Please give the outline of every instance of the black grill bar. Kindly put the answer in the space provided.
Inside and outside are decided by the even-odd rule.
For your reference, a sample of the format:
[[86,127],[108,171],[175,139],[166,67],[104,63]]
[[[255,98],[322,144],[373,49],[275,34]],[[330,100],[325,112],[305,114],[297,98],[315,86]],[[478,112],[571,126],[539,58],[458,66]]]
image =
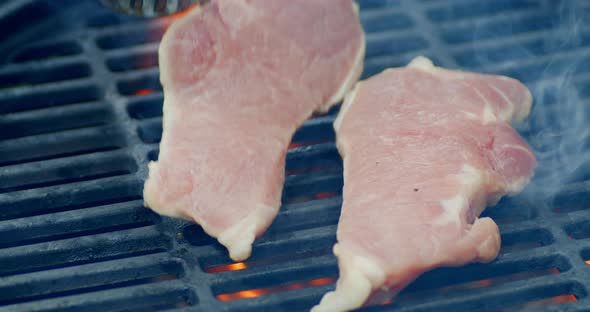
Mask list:
[[[41,109],[14,114],[6,115],[0,122],[0,140],[12,139],[21,137],[74,129],[103,125],[112,120],[114,116],[111,109],[104,102],[93,102],[89,103],[84,103],[71,106]],[[47,123],[49,119],[53,123]]]
[[[62,267],[102,261],[127,256],[159,252],[169,247],[169,243],[152,227],[144,227],[142,228],[105,233],[86,237],[67,239],[57,241],[3,249],[0,255],[0,262],[3,266],[0,270],[0,276],[25,273]],[[35,259],[29,259],[32,255]]]
[[101,152],[77,156],[40,161],[12,166],[2,167],[0,171],[7,179],[0,182],[0,193],[6,192],[54,185],[74,183],[83,180],[91,180],[97,177],[105,177],[129,174],[138,170],[134,159],[120,150]]
[[90,78],[85,78],[67,82],[59,82],[50,84],[35,86],[31,86],[23,85],[0,94],[1,113],[10,113],[48,107],[61,106],[74,104],[82,102],[88,102],[97,100],[101,96],[100,92],[93,84]]
[[112,232],[119,230],[144,226],[154,224],[157,220],[156,216],[144,209],[142,201],[131,201],[121,203],[95,207],[82,210],[69,211],[38,216],[18,219],[0,224],[0,247],[13,247],[42,242],[101,233]]
[[132,176],[122,176],[74,183],[47,187],[39,189],[34,189],[0,194],[0,219],[18,218],[55,212],[71,210],[133,199],[139,199],[140,194],[141,182]]
[[124,292],[119,289],[111,289],[94,291],[90,293],[69,296],[69,300],[65,302],[61,299],[50,299],[42,300],[32,303],[27,303],[12,305],[6,307],[7,311],[13,310],[22,311],[79,311],[82,309],[85,311],[92,311],[119,310],[123,307],[130,310],[139,310],[146,309],[161,310],[169,308],[180,307],[194,304],[198,302],[196,297],[186,285],[180,281],[170,281],[136,286],[126,287]]
[[182,263],[174,261],[164,254],[156,254],[109,261],[93,264],[89,264],[73,267],[18,275],[5,278],[0,282],[0,303],[14,303],[18,301],[33,301],[40,297],[55,293],[60,293],[80,288],[86,288],[132,281],[141,281],[147,279],[159,279],[163,280],[179,278],[182,270]]

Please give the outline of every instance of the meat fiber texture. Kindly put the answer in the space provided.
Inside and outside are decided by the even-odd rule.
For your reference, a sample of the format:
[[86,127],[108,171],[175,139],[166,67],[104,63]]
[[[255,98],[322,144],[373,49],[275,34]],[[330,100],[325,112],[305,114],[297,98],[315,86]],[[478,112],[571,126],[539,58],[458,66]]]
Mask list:
[[536,161],[532,151],[509,123],[526,119],[533,99],[527,88],[516,80],[507,77],[452,71],[436,67],[425,57],[417,57],[406,67],[387,70],[358,84],[347,97],[334,124],[339,152],[343,156],[344,176],[343,203],[334,250],[341,274],[335,291],[328,293],[312,311],[346,311],[368,304],[379,303],[389,299],[424,272],[440,266],[457,266],[472,262],[489,262],[497,256],[501,243],[498,227],[491,218],[477,218],[486,206],[495,204],[502,196],[520,192],[532,177]]
[[163,131],[158,162],[149,163],[149,177],[144,186],[144,204],[160,214],[194,221],[229,250],[230,257],[237,261],[249,257],[254,239],[263,233],[273,220],[280,208],[287,148],[295,131],[314,111],[325,111],[338,102],[360,77],[364,55],[364,35],[358,19],[358,9],[351,0],[213,0],[204,7],[194,10],[174,23],[164,35],[159,51],[160,79],[164,90]]

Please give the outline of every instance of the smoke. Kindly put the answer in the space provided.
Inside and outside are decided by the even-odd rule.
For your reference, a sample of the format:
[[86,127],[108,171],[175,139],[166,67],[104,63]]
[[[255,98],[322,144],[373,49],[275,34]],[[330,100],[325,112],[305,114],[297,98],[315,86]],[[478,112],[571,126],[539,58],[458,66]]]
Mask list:
[[587,17],[580,5],[581,1],[551,2],[557,5],[555,13],[558,17],[554,26],[548,31],[543,43],[548,52],[558,51],[561,53],[552,53],[541,73],[538,81],[530,85],[535,102],[527,123],[521,130],[534,150],[539,164],[534,178],[524,195],[531,195],[534,199],[540,196],[552,198],[569,184],[590,179],[590,102],[582,97],[583,80],[578,78],[581,70],[588,61],[589,52],[583,48],[584,39],[583,27],[588,25]]
[[[522,80],[533,93],[534,103],[528,121],[516,127],[533,149],[538,161],[538,166],[534,178],[519,198],[537,204],[546,203],[571,184],[590,180],[590,97],[590,28],[589,7],[584,7],[586,1],[570,1],[566,0],[541,2],[545,7],[540,9],[547,15],[538,18],[538,28],[523,29],[523,24],[518,21],[503,26],[502,32],[510,31],[514,40],[502,50],[491,51],[478,45],[478,39],[493,36],[498,29],[484,25],[477,25],[474,31],[473,49],[475,53],[475,62],[486,71],[507,75]],[[500,60],[501,66],[495,66]]]

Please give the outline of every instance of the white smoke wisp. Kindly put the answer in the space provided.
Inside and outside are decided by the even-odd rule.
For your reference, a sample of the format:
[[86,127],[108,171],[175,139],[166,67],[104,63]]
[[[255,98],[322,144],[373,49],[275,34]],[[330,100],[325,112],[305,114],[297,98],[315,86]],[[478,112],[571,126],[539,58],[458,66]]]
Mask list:
[[[542,6],[523,12],[510,12],[503,18],[505,22],[501,25],[492,24],[484,19],[475,23],[472,35],[471,49],[473,53],[473,70],[507,75],[520,80],[532,91],[534,102],[528,120],[523,124],[515,126],[534,151],[538,161],[535,175],[523,192],[512,199],[520,208],[520,204],[532,207],[558,208],[555,200],[573,189],[578,189],[586,184],[590,185],[590,1],[557,0],[537,2]],[[536,15],[541,17],[529,24],[522,21]],[[502,38],[497,41],[486,42],[487,38]],[[493,6],[498,4],[490,0],[487,5]]]
[[561,51],[549,59],[537,82],[530,85],[534,100],[534,105],[526,125],[521,129],[537,156],[538,165],[535,177],[525,192],[525,196],[551,198],[560,192],[568,184],[590,179],[590,101],[581,96],[580,88],[582,81],[577,75],[583,62],[587,62],[590,55],[588,48],[580,48],[570,51],[570,47],[579,47],[584,35],[584,28],[590,26],[585,18],[577,1],[562,1],[555,12],[559,17],[555,26],[547,32],[543,43],[548,51]]

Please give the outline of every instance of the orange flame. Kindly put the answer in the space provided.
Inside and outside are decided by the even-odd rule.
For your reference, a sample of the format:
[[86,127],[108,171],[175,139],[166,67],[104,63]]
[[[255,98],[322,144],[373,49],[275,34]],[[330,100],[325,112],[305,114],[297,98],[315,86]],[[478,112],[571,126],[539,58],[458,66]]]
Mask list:
[[234,293],[218,295],[216,298],[221,301],[229,301],[233,300],[258,297],[269,293],[266,290],[262,289],[253,289],[251,290],[247,290]]
[[590,260],[586,260],[585,263],[588,265],[590,265]]
[[575,295],[571,294],[564,294],[566,295],[557,296],[552,298],[552,301],[556,303],[566,303],[568,302],[577,301],[577,297]]
[[263,296],[268,294],[287,291],[305,288],[308,287],[314,287],[331,284],[335,282],[335,278],[319,278],[303,282],[293,283],[291,284],[280,286],[266,288],[252,289],[237,292],[233,293],[223,294],[217,295],[216,298],[221,301],[229,301],[249,298],[253,298]]
[[247,268],[248,268],[247,264],[243,262],[236,262],[238,263],[234,263],[226,265],[220,265],[211,267],[204,270],[208,273],[218,273],[230,271],[234,271],[243,270]]
[[150,94],[154,93],[154,90],[150,89],[139,89],[141,90],[137,90],[134,94],[134,95],[141,96]]

